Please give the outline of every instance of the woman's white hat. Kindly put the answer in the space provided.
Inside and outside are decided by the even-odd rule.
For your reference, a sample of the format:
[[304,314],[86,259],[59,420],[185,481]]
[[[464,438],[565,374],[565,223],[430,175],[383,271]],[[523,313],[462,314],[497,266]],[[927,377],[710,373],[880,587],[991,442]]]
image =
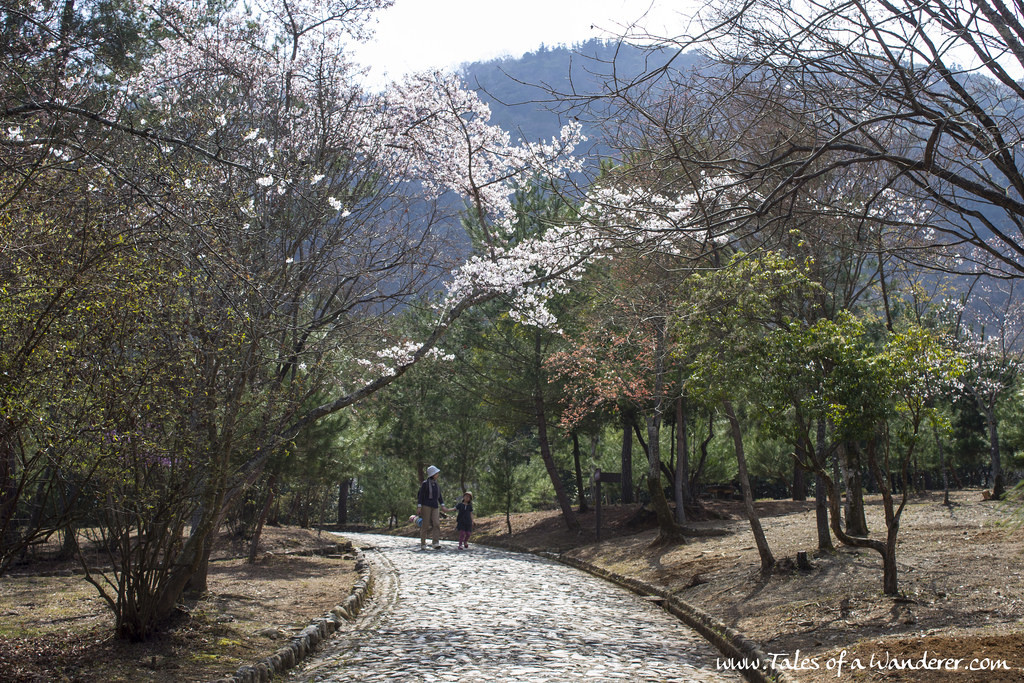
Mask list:
[[439,473],[440,473],[440,469],[435,466],[431,465],[427,469],[426,473],[428,478],[430,478]]

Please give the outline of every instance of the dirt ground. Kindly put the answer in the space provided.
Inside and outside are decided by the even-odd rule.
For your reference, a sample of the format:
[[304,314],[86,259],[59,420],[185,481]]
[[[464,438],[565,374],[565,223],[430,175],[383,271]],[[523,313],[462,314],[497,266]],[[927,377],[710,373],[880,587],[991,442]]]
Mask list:
[[[897,556],[901,594],[896,598],[882,595],[881,557],[874,551],[839,547],[835,553],[818,553],[813,503],[769,501],[756,504],[778,568],[768,579],[760,575],[757,551],[739,503],[720,501],[707,503],[712,516],[728,518],[692,523],[695,528],[729,530],[726,536],[694,538],[684,545],[658,546],[652,529],[624,536],[636,514],[614,508],[604,511],[606,541],[569,550],[571,555],[666,588],[686,602],[703,610],[755,640],[792,678],[801,681],[945,681],[999,683],[1024,680],[1024,530],[1005,525],[1006,511],[997,503],[983,500],[980,491],[954,492],[950,507],[943,506],[941,493],[912,499],[903,514]],[[535,549],[563,550],[574,545],[558,515],[543,519],[517,518],[512,542]],[[876,536],[885,528],[879,500],[872,500],[868,510],[869,527]],[[477,536],[508,533],[503,520],[486,520]],[[795,554],[807,550],[813,568],[807,572],[796,569]],[[580,516],[585,536],[593,538],[594,514]]]
[[17,567],[13,573],[0,579],[0,682],[154,682],[161,683],[208,682],[234,672],[241,665],[255,663],[281,646],[282,641],[343,601],[358,578],[353,555],[303,556],[294,553],[317,549],[338,542],[336,537],[304,529],[267,527],[263,532],[262,554],[255,566],[244,562],[246,547],[224,536],[213,557],[209,575],[209,593],[200,600],[186,603],[187,614],[173,628],[147,643],[127,643],[113,638],[113,619],[95,589],[74,572],[74,565],[42,562]]
[[[604,508],[602,542],[595,543],[594,512],[580,515],[582,533],[569,533],[557,510],[512,516],[513,534],[508,536],[505,517],[478,519],[473,540],[522,549],[560,551],[664,587],[752,638],[796,681],[944,681],[998,683],[1024,680],[1024,581],[1024,531],[1003,525],[1005,514],[996,502],[983,501],[980,490],[953,493],[953,506],[945,507],[937,494],[913,499],[904,513],[898,555],[901,594],[895,598],[882,595],[880,559],[875,551],[841,548],[833,553],[816,553],[813,504],[770,500],[758,503],[763,525],[780,568],[768,578],[761,577],[753,539],[738,502],[708,501],[708,518],[691,526],[725,534],[695,538],[682,545],[656,545],[652,521],[634,506]],[[111,637],[112,621],[94,589],[64,567],[41,563],[19,567],[14,575],[0,578],[0,681],[210,681],[270,654],[287,637],[344,599],[357,577],[352,558],[300,557],[286,552],[316,547],[334,541],[329,536],[294,528],[270,528],[265,531],[264,554],[256,566],[243,564],[244,546],[223,544],[211,570],[209,596],[188,606],[188,617],[160,638],[141,644],[120,643]],[[869,505],[869,526],[876,535],[884,528],[879,504]],[[812,570],[798,571],[793,559],[799,550],[810,553]],[[443,520],[447,539],[455,539],[454,519]],[[392,532],[412,536],[412,526]]]

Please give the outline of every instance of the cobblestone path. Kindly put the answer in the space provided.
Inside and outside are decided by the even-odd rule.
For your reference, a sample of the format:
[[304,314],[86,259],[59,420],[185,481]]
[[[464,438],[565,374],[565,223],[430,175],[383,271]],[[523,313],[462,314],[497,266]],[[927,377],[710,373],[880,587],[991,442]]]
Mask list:
[[449,541],[439,550],[419,551],[419,539],[367,534],[345,534],[362,548],[376,571],[373,596],[353,627],[341,631],[289,677],[294,681],[524,681],[537,682],[602,681],[741,681],[736,673],[715,670],[719,654],[708,642],[664,610],[621,588],[574,569],[538,557],[476,546],[460,551]]

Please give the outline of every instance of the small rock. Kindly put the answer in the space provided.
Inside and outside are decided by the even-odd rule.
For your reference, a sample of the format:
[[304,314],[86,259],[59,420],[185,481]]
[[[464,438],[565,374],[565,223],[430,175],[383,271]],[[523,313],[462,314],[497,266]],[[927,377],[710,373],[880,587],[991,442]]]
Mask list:
[[273,640],[284,639],[287,635],[284,631],[278,628],[268,627],[259,630],[255,632],[255,635],[267,638]]

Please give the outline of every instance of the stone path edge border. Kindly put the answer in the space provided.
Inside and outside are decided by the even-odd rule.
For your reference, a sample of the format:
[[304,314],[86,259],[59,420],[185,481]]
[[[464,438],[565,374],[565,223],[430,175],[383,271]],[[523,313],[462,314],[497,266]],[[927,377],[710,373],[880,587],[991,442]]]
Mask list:
[[[360,575],[348,596],[323,616],[315,619],[297,635],[292,637],[287,645],[253,665],[244,665],[238,668],[234,674],[215,679],[215,683],[269,683],[274,677],[294,667],[315,651],[318,645],[335,633],[344,622],[353,621],[359,613],[373,589],[373,577],[362,550],[349,544],[338,544],[337,551],[352,552],[356,557],[356,568]],[[326,554],[323,549],[288,554]]]
[[671,594],[667,590],[647,583],[635,578],[624,576],[581,560],[557,553],[542,550],[538,555],[584,571],[628,589],[641,596],[655,596],[664,601],[663,607],[696,631],[713,645],[725,656],[741,664],[736,670],[753,683],[793,683],[793,679],[772,665],[772,658],[765,654],[755,642],[711,615]]
[[[666,590],[634,578],[625,576],[569,556],[542,550],[535,554],[581,570],[625,588],[641,596],[656,596],[665,602],[663,607],[696,631],[718,649],[724,655],[744,665],[737,670],[751,683],[794,683],[783,671],[773,668],[771,658],[753,641],[709,614],[671,594]],[[357,560],[356,567],[360,575],[346,599],[323,616],[314,620],[285,646],[253,665],[243,665],[233,674],[216,679],[214,683],[269,683],[275,674],[281,674],[297,665],[316,650],[317,646],[332,635],[344,621],[353,621],[373,590],[373,577],[362,551],[354,546],[344,547],[340,543],[337,549],[355,553]],[[323,549],[295,554],[324,554]],[[748,667],[748,663],[757,663]]]

